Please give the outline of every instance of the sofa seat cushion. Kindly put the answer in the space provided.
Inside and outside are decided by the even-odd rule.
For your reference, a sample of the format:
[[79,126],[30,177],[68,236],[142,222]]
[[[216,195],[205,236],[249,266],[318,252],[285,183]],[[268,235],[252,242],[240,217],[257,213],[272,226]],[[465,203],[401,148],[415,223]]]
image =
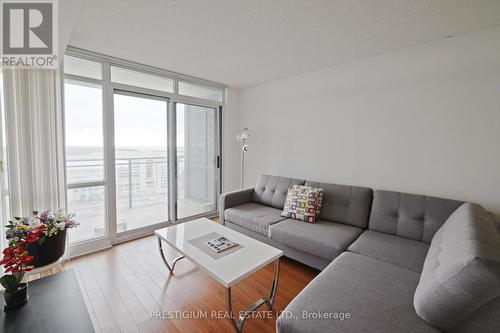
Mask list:
[[[299,294],[285,309],[278,319],[276,324],[278,333],[310,332],[314,333],[331,332],[342,333],[365,332],[380,333],[403,332],[440,332],[417,315],[413,307],[413,295],[419,279],[419,274],[403,268],[371,258],[349,252],[345,252],[338,257],[308,285]],[[307,318],[307,314],[325,314],[333,318]],[[348,319],[335,319],[335,313],[342,313],[350,315]]]
[[252,202],[230,208],[225,210],[225,220],[229,221],[240,226],[267,236],[269,226],[273,224],[286,219],[287,218],[281,216],[281,210]]
[[429,248],[429,244],[400,237],[374,231],[368,230],[361,234],[359,238],[354,243],[349,246],[348,251],[360,254],[405,268],[406,268],[418,273],[422,272],[423,265]]
[[332,260],[345,250],[359,235],[363,230],[360,228],[342,224],[320,220],[313,224],[290,219],[274,224],[269,229],[269,235],[271,239],[288,246],[325,259]]

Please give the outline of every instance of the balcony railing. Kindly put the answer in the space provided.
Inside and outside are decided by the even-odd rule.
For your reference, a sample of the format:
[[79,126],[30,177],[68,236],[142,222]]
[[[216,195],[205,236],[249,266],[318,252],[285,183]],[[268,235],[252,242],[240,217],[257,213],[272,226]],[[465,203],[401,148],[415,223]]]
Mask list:
[[[116,204],[118,212],[116,223],[118,232],[129,230],[168,220],[168,158],[160,156],[147,156],[143,157],[117,158],[115,162],[116,172]],[[80,227],[72,231],[71,242],[76,242],[106,235],[106,211],[104,167],[104,159],[94,158],[69,158],[67,162],[68,188],[68,210],[77,214],[77,219],[81,223]],[[213,197],[202,198],[186,193],[184,177],[184,156],[178,155],[177,161],[178,165],[177,204],[177,216],[186,217],[214,210],[215,202]],[[194,186],[202,188],[206,183],[197,181]]]
[[[115,163],[116,171],[116,180],[117,196],[120,198],[127,197],[128,207],[131,208],[134,206],[134,197],[140,200],[143,197],[166,192],[168,177],[168,157],[147,156],[143,157],[117,158]],[[104,186],[104,163],[102,159],[67,159],[68,189],[82,189],[100,186]],[[183,158],[178,162],[183,164]],[[183,188],[178,190],[183,193]]]

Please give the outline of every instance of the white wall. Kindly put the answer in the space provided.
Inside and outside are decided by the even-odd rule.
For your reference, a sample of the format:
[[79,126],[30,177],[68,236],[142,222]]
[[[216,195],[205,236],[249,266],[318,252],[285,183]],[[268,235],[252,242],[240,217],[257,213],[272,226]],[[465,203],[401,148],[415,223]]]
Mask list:
[[430,43],[242,90],[240,97],[241,126],[248,127],[252,135],[246,163],[245,185],[254,185],[259,174],[266,173],[339,183],[369,186],[375,188],[426,194],[478,202],[496,213],[500,213],[500,26]]
[[236,140],[236,137],[240,129],[239,99],[240,93],[238,90],[231,88],[226,89],[225,106],[223,109],[222,130],[223,162],[222,164],[223,168],[222,173],[223,171],[223,187],[222,192],[226,192],[238,189],[240,185],[240,151],[239,144]]

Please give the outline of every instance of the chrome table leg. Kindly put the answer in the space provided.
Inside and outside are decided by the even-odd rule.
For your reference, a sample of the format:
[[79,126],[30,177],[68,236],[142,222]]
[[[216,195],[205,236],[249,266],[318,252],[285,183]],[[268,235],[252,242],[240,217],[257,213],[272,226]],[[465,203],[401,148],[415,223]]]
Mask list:
[[161,257],[164,263],[167,267],[171,274],[173,271],[177,262],[182,259],[184,258],[184,256],[180,256],[174,259],[174,260],[171,267],[166,259],[164,254],[162,245],[162,241],[160,237],[158,237],[158,244]]
[[230,319],[234,328],[235,328],[236,332],[241,333],[243,328],[243,325],[249,314],[250,314],[262,305],[266,304],[272,309],[273,302],[275,297],[278,284],[280,263],[279,258],[275,261],[274,270],[274,276],[272,284],[268,298],[262,298],[257,301],[249,307],[242,312],[237,321],[233,315],[231,293],[231,287],[226,288],[226,306],[229,313]]

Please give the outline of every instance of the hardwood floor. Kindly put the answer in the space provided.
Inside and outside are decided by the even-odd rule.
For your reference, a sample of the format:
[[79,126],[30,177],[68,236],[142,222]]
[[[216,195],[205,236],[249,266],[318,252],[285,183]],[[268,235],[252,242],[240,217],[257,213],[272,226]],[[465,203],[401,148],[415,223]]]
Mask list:
[[[150,236],[121,244],[107,250],[77,258],[65,265],[64,269],[75,269],[96,332],[234,332],[229,320],[225,317],[225,288],[185,258],[178,262],[173,275],[169,275],[159,255],[155,236]],[[282,258],[279,283],[273,309],[279,312],[320,272],[287,258]],[[237,313],[268,293],[273,275],[273,265],[270,264],[233,287],[233,310]],[[270,318],[250,318],[245,322],[243,332],[275,332],[276,312],[271,312]],[[178,255],[172,248],[166,247],[167,259],[171,260]],[[269,314],[267,306],[262,306],[258,315],[263,316]]]

